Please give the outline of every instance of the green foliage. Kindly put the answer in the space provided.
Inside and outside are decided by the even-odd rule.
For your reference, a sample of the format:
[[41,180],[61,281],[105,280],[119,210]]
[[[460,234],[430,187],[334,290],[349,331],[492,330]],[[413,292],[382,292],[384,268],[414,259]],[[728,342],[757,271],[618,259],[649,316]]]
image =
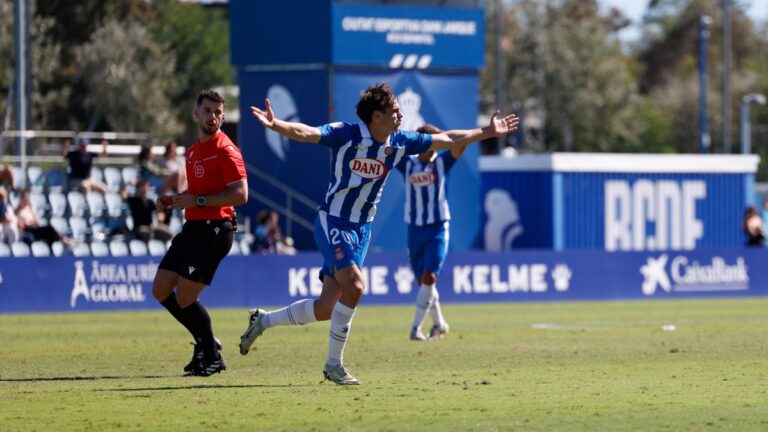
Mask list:
[[[536,0],[524,0],[508,11],[505,22],[507,70],[508,89],[513,98],[522,101],[524,106],[537,108],[524,114],[531,120],[544,126],[544,133],[538,132],[541,141],[529,143],[529,147],[541,150],[610,151],[620,147],[629,148],[638,147],[640,126],[636,122],[637,98],[636,85],[631,72],[631,58],[623,53],[617,39],[613,36],[615,17],[601,15],[595,1],[566,0],[547,3],[544,7]],[[483,73],[482,88],[486,91],[493,89],[494,64]]]
[[173,105],[179,107],[176,113],[178,120],[188,124],[190,112],[193,108],[196,95],[202,90],[214,87],[234,84],[234,69],[230,64],[229,53],[229,29],[226,15],[220,10],[206,10],[200,5],[184,4],[171,0],[159,0],[154,3],[157,15],[148,28],[156,41],[165,41],[170,48],[166,54],[175,60],[174,79],[179,85],[170,95]]
[[86,91],[82,103],[91,114],[90,125],[94,126],[104,120],[115,130],[135,132],[150,132],[170,134],[177,133],[179,128],[172,111],[169,96],[176,84],[173,77],[174,61],[167,58],[164,47],[146,35],[146,30],[138,24],[127,24],[110,20],[94,32],[92,39],[75,52],[81,68],[81,75]]
[[[342,388],[322,381],[321,370],[327,350],[328,323],[269,329],[247,357],[237,354],[237,341],[246,324],[246,310],[211,310],[215,333],[222,339],[228,370],[208,378],[182,378],[181,369],[193,353],[185,330],[163,310],[136,312],[0,315],[0,337],[6,349],[0,350],[0,424],[3,430],[255,430],[318,431],[361,430],[423,431],[510,430],[542,431],[649,430],[763,430],[768,419],[766,341],[765,298],[726,300],[444,305],[453,332],[438,342],[412,342],[407,339],[413,307],[361,307],[356,314],[344,360],[364,385],[357,388]],[[676,325],[676,331],[662,331],[662,325]]]

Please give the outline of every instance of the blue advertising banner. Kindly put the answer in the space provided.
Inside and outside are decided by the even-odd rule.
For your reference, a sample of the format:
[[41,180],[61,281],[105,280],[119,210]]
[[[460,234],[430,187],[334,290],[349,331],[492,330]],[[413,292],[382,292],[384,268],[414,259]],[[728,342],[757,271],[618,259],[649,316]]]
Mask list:
[[[330,165],[330,153],[326,147],[292,141],[264,127],[250,113],[250,105],[264,108],[265,99],[269,97],[274,114],[282,120],[301,122],[313,126],[328,123],[328,73],[325,69],[284,72],[246,71],[240,70],[238,79],[240,86],[240,109],[242,116],[239,126],[238,142],[246,163],[301,194],[318,205],[322,202],[327,187]],[[255,215],[257,211],[266,208],[278,208],[289,209],[311,225],[316,213],[316,206],[291,197],[285,191],[257,175],[254,169],[249,169],[249,186],[251,191],[260,197],[250,199],[245,207],[248,214]],[[283,219],[281,226],[295,239],[297,248],[311,249],[315,247],[311,229]]]
[[[443,129],[467,129],[476,127],[477,112],[476,99],[478,83],[476,74],[445,74],[408,71],[398,71],[371,73],[341,70],[335,74],[335,103],[338,120],[357,121],[355,107],[361,91],[374,83],[386,81],[397,95],[403,117],[401,130],[414,130],[427,122]],[[462,157],[451,170],[447,187],[451,213],[451,250],[466,250],[472,248],[478,234],[480,213],[478,157],[479,149],[477,143],[469,146]],[[406,250],[406,227],[404,221],[404,181],[399,172],[393,172],[387,181],[373,226],[370,250],[379,251]]]
[[485,250],[496,251],[518,248],[553,248],[557,250],[587,248],[615,251],[691,250],[704,247],[738,246],[744,244],[742,221],[745,208],[753,203],[754,175],[759,159],[754,156],[728,155],[645,155],[567,154],[556,153],[548,155],[522,155],[514,158],[484,157],[480,159],[484,210],[483,243]]
[[[460,252],[449,254],[438,283],[442,302],[500,302],[659,299],[714,297],[763,296],[768,295],[768,249],[725,248],[675,252],[611,252],[582,250],[565,252],[531,251],[510,253]],[[0,312],[86,311],[161,308],[151,295],[151,286],[159,261],[154,257],[92,258],[61,257],[57,258],[0,258]],[[317,297],[323,287],[318,277],[321,261],[319,254],[308,253],[295,256],[230,256],[223,261],[211,286],[204,291],[202,301],[210,307],[264,307],[285,305],[302,298]],[[366,281],[366,291],[361,304],[413,304],[418,289],[405,253],[371,253],[362,270]]]
[[484,13],[482,9],[466,9],[383,6],[334,3],[332,9],[333,63],[340,65],[363,65],[410,69],[447,68],[480,69],[484,63]]
[[328,64],[331,59],[331,0],[256,1],[252,0],[228,0],[228,14],[230,33],[231,64],[240,66],[259,65],[311,64],[317,63]]

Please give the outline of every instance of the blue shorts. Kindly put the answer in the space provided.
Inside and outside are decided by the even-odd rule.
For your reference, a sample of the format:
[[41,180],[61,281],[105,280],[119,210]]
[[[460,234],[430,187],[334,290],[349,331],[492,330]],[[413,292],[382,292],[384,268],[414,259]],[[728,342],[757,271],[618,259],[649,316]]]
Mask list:
[[449,221],[439,223],[421,226],[408,225],[408,251],[412,269],[416,277],[420,277],[425,271],[429,271],[439,275],[442,268],[447,253],[449,241]]
[[369,246],[371,222],[360,224],[351,222],[329,215],[325,211],[320,211],[315,219],[314,230],[314,237],[319,250],[324,258],[323,272],[327,275],[333,276],[334,272],[355,263],[361,270]]

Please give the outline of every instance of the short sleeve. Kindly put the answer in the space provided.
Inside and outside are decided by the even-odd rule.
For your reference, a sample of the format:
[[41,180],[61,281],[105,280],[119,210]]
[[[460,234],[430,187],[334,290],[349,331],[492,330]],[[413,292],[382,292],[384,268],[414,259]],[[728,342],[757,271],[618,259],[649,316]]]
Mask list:
[[319,142],[322,145],[333,148],[338,148],[344,145],[352,139],[357,126],[355,125],[343,122],[336,122],[317,127],[319,128],[321,138]]
[[403,143],[405,146],[407,155],[412,155],[426,152],[432,146],[432,135],[428,134],[424,134],[412,131],[401,131],[400,133],[403,139]]
[[239,149],[233,143],[229,142],[222,145],[220,149],[221,168],[223,177],[226,184],[230,184],[237,181],[247,179],[247,176],[242,155]]

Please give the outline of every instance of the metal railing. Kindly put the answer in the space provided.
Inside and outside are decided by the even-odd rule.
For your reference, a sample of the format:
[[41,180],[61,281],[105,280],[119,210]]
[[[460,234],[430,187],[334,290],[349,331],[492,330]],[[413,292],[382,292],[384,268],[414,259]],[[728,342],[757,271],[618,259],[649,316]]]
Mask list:
[[286,235],[290,237],[293,231],[293,223],[295,223],[311,232],[314,230],[314,222],[302,217],[294,212],[294,204],[300,204],[314,211],[320,206],[309,198],[266,173],[250,164],[246,164],[246,169],[248,173],[267,183],[272,187],[284,193],[285,195],[285,206],[249,187],[249,196],[253,198],[281,214],[286,218]]

